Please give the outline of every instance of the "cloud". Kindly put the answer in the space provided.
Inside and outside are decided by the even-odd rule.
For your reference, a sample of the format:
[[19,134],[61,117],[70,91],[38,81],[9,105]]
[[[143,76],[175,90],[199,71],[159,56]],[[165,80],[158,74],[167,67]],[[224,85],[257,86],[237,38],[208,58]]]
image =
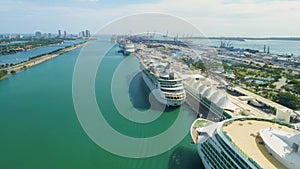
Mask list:
[[[233,0],[212,0],[208,1],[190,0],[164,0],[156,2],[148,2],[136,4],[129,4],[106,7],[104,0],[99,3],[88,3],[84,5],[80,5],[81,3],[68,4],[44,5],[28,2],[19,2],[23,4],[15,5],[11,3],[2,3],[0,7],[2,14],[0,18],[0,22],[5,23],[0,29],[6,29],[15,23],[32,22],[31,25],[48,25],[47,29],[57,29],[54,27],[64,27],[71,31],[77,32],[76,30],[84,29],[88,28],[95,31],[105,24],[117,18],[129,15],[146,12],[160,12],[175,15],[185,19],[193,24],[203,31],[203,33],[212,36],[300,36],[300,23],[297,22],[300,15],[300,1],[284,1],[277,0],[273,1],[269,0],[245,0],[241,1]],[[82,0],[85,1],[96,1],[94,0]],[[27,26],[30,30],[30,25],[26,25]],[[22,29],[18,27],[14,29]]]
[[[122,8],[112,10],[113,13],[118,14],[122,14],[138,12],[160,12],[173,14],[186,19],[201,29],[207,35],[225,36],[227,35],[236,36],[300,36],[299,27],[300,29],[300,23],[296,22],[298,17],[300,14],[300,1],[267,1],[259,3],[253,0],[249,0],[230,4],[225,4],[217,0],[203,1],[199,2],[198,0],[165,0],[156,3],[146,4],[129,5]],[[289,9],[293,8],[293,10]]]

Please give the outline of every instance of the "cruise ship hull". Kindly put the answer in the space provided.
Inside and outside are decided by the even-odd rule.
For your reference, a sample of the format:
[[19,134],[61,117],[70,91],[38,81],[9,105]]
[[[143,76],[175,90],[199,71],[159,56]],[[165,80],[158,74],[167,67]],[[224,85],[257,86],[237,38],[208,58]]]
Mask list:
[[211,167],[206,160],[206,158],[204,154],[201,150],[201,145],[199,145],[197,146],[198,150],[198,153],[202,163],[203,164],[205,169],[213,169]]
[[120,47],[119,45],[120,50],[118,52],[123,54],[124,56],[128,56],[132,54],[134,51],[133,49],[127,49],[124,47]]
[[154,96],[156,100],[162,104],[169,106],[179,106],[183,104],[184,100],[168,100],[164,98],[164,94],[158,89],[157,90],[155,86],[152,82],[145,74],[142,70],[142,76],[144,81],[150,90],[151,92]]
[[119,46],[120,50],[119,52],[123,53],[124,56],[128,56],[133,53],[134,53],[135,49],[134,51],[134,45],[132,43],[128,43],[124,41],[120,41],[122,42],[119,42]]

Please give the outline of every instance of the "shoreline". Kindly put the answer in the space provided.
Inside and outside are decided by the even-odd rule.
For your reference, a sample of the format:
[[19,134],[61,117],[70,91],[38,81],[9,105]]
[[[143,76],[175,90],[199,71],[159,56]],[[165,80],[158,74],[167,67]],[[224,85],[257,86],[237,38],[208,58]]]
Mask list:
[[51,59],[55,58],[63,54],[71,51],[78,48],[83,46],[87,44],[89,42],[87,41],[82,43],[81,43],[74,46],[64,48],[58,51],[52,53],[50,52],[42,56],[36,58],[30,59],[26,61],[8,68],[0,69],[0,70],[7,71],[7,74],[0,78],[0,80],[2,80],[6,78],[12,74],[14,74],[21,71],[25,70],[29,68],[37,65],[47,61]]
[[208,39],[225,40],[240,41],[253,40],[271,40],[278,41],[276,40],[283,41],[300,41],[300,37],[233,37],[227,36],[229,37],[182,37],[178,39]]

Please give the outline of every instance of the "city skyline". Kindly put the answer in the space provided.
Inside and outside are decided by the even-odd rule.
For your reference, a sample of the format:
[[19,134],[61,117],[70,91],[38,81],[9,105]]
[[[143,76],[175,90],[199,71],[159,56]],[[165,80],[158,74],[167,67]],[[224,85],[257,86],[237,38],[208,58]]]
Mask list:
[[6,0],[0,4],[1,13],[0,22],[5,23],[0,29],[0,34],[7,33],[33,33],[37,31],[54,33],[59,29],[77,34],[81,30],[90,29],[92,34],[108,23],[121,17],[147,12],[162,13],[173,15],[184,19],[197,27],[205,36],[231,36],[272,37],[291,37],[300,36],[300,23],[295,22],[300,14],[300,1],[292,0],[285,1],[281,0],[217,0],[205,1],[189,0],[185,1],[175,0],[159,0],[125,1],[117,0],[112,2],[103,0],[86,0],[46,1],[41,2],[34,0]]
[[90,30],[86,29],[87,30],[81,30],[76,33],[74,32],[68,32],[68,30],[58,29],[59,30],[48,32],[38,31],[27,33],[20,32],[18,33],[0,33],[0,39],[7,38],[9,39],[14,38],[21,39],[25,37],[53,37],[51,38],[58,37],[69,37],[71,36],[76,37],[81,36],[86,37],[90,37],[91,35]]

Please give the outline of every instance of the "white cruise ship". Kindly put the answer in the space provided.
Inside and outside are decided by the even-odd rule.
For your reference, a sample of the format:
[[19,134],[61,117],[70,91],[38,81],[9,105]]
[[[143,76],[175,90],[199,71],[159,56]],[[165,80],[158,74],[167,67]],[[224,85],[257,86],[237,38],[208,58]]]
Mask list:
[[127,39],[122,39],[117,43],[119,43],[119,47],[121,51],[119,51],[123,53],[123,55],[127,56],[134,52],[135,51],[134,47],[135,47],[133,43],[132,43]]
[[185,100],[186,96],[186,94],[183,85],[183,81],[179,74],[172,71],[170,63],[166,62],[165,63],[157,61],[156,59],[156,62],[153,58],[149,57],[150,58],[140,58],[140,67],[142,71],[142,76],[145,82],[148,87],[152,92],[155,97],[159,102],[168,106],[179,106],[183,104]]
[[256,117],[237,117],[239,118],[230,119],[216,123],[203,119],[197,119],[193,124],[191,128],[191,133],[194,143],[196,143],[200,158],[201,158],[202,162],[206,169],[226,169],[230,168],[243,169],[300,169],[300,152],[299,148],[300,142],[300,136],[299,131],[295,130],[296,126],[274,119],[268,119]]

